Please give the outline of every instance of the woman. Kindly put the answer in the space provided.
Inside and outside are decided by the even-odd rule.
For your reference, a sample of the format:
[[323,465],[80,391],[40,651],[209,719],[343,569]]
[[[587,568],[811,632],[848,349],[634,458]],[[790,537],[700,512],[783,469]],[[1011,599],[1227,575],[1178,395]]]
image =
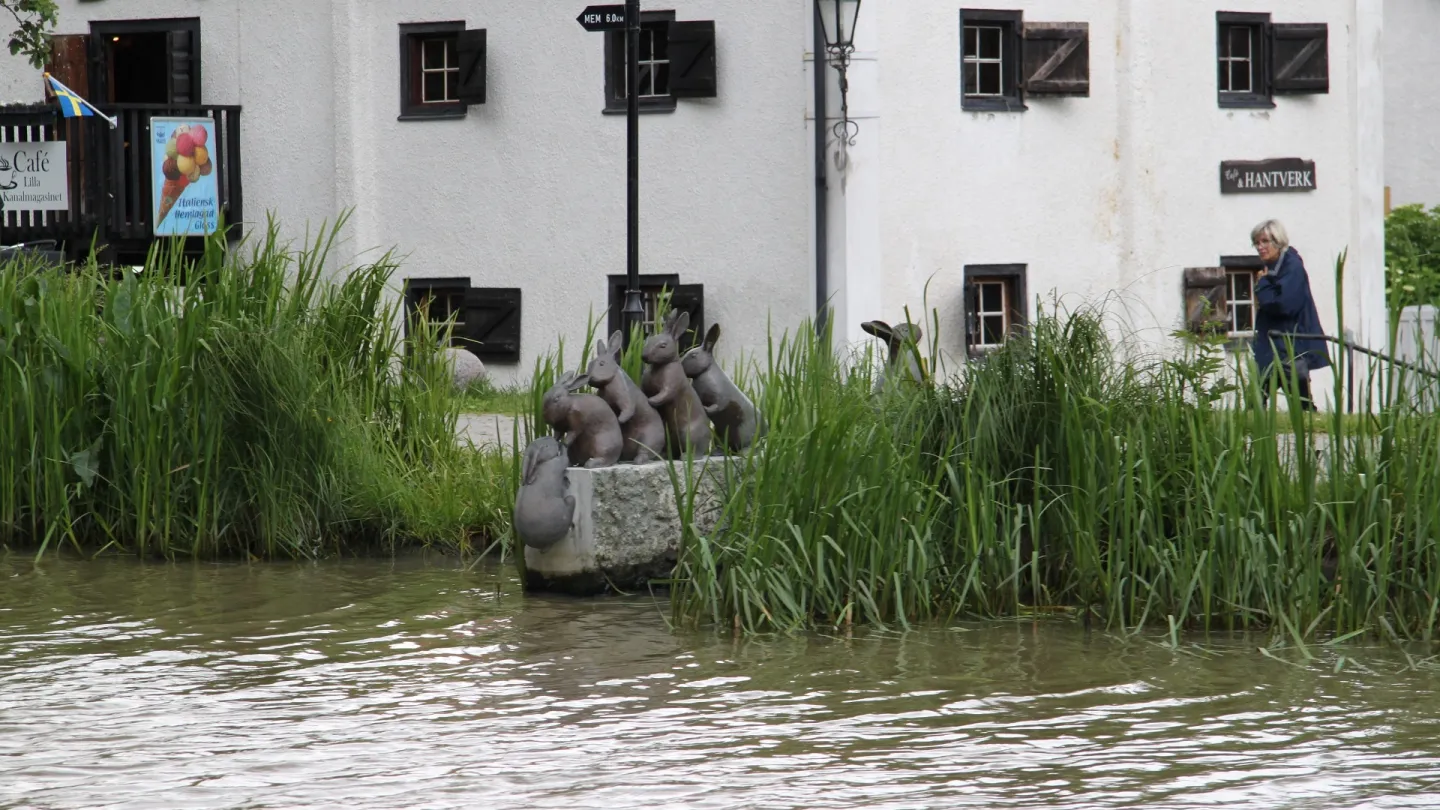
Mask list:
[[1275,380],[1275,371],[1284,376],[1285,384],[1295,384],[1303,410],[1317,410],[1310,396],[1309,372],[1331,365],[1324,341],[1316,338],[1290,339],[1279,336],[1288,333],[1323,334],[1303,260],[1289,243],[1285,228],[1272,218],[1256,226],[1251,232],[1251,241],[1264,265],[1253,288],[1257,309],[1252,350],[1263,379],[1262,395],[1266,401]]

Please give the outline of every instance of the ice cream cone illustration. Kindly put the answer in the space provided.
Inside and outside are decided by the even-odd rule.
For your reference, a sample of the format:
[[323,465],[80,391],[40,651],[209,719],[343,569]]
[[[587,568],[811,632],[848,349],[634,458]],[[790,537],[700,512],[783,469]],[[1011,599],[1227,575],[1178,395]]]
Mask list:
[[167,178],[163,184],[159,211],[156,222],[157,225],[162,222],[178,200],[181,194],[189,184],[189,178],[182,175],[173,179]]
[[203,125],[182,126],[173,131],[166,146],[162,171],[164,178],[155,225],[161,224],[176,204],[186,188],[212,172],[213,168],[207,147],[208,133]]

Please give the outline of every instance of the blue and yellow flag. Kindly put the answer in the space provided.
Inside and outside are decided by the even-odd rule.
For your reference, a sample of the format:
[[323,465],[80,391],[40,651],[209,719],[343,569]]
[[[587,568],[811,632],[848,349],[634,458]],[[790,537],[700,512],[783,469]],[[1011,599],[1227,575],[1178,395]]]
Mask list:
[[112,128],[116,126],[116,120],[104,114],[65,85],[46,72],[44,77],[48,85],[61,109],[63,116],[67,118],[82,116],[99,116],[109,122]]

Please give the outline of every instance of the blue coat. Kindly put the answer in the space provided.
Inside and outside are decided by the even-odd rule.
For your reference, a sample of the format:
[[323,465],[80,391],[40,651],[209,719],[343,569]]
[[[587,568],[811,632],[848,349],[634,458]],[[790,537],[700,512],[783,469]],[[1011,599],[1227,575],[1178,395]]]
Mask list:
[[[1265,372],[1278,356],[1285,360],[1287,355],[1287,343],[1283,338],[1270,338],[1271,332],[1319,334],[1324,332],[1316,309],[1303,259],[1293,247],[1287,247],[1275,266],[1268,268],[1267,274],[1256,282],[1253,289],[1257,308],[1252,346],[1256,362],[1261,372]],[[1310,369],[1322,368],[1330,365],[1325,341],[1316,339],[1294,340],[1294,350],[1297,357],[1304,356]]]

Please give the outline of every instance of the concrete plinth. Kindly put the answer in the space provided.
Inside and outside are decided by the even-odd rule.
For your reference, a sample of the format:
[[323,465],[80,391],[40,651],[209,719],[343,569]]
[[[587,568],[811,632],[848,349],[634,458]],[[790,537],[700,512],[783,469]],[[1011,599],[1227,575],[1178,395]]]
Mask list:
[[[572,467],[568,471],[568,493],[576,498],[575,515],[571,530],[563,540],[543,552],[526,546],[524,557],[526,590],[594,596],[611,591],[644,592],[650,580],[668,578],[676,561],[683,531],[671,474],[677,477],[682,498],[686,490],[685,461],[672,461],[638,465],[624,464],[593,470]],[[723,480],[725,459],[719,456],[694,460],[689,477],[695,492],[692,516],[698,531],[709,532],[714,528],[721,505],[719,494]]]

